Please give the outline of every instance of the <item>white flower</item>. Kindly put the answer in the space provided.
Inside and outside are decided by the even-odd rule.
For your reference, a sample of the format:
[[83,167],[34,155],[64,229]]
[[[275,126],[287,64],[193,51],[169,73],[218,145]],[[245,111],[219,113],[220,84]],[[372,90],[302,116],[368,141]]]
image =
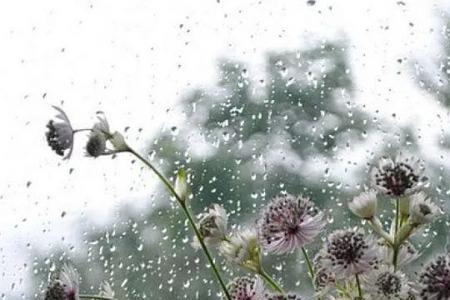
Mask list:
[[326,268],[334,273],[337,278],[349,278],[356,274],[359,274],[367,272],[373,269],[379,261],[379,248],[376,244],[375,240],[372,236],[366,237],[362,230],[350,229],[348,230],[337,230],[328,237],[323,249],[320,250],[321,263]]
[[281,196],[275,197],[264,210],[258,223],[259,233],[259,237],[263,246],[267,251],[279,254],[289,253],[312,242],[317,235],[321,232],[325,225],[323,218],[323,214],[317,210],[309,199],[295,196],[288,194]]
[[420,299],[425,300],[441,300],[450,299],[450,254],[439,256],[425,267],[422,272],[419,276],[419,291]]
[[95,157],[105,154],[107,149],[106,144],[107,140],[111,138],[110,130],[109,125],[104,115],[98,115],[97,117],[99,121],[94,125],[89,136],[88,141],[86,145],[86,152],[88,156]]
[[261,253],[257,235],[256,231],[253,229],[247,229],[243,231],[238,232],[233,235],[227,240],[222,241],[219,248],[220,253],[229,261],[255,272],[259,272],[261,267],[260,261],[261,259]]
[[64,265],[60,273],[58,278],[53,282],[51,284],[48,288],[45,295],[45,300],[79,300],[79,275],[74,268],[70,265]]
[[101,284],[101,289],[100,296],[105,297],[111,299],[113,299],[115,294],[111,286],[108,282],[107,283],[106,281]]
[[348,205],[350,210],[356,215],[364,219],[371,219],[375,216],[377,208],[377,196],[375,191],[371,190],[370,191],[364,192],[357,196],[353,198],[353,199]]
[[266,300],[266,295],[265,297],[266,291],[264,285],[261,279],[256,277],[252,278],[248,277],[239,277],[235,279],[229,284],[228,289],[232,300]]
[[371,300],[380,300],[403,299],[408,296],[408,292],[410,288],[408,280],[403,272],[395,271],[391,268],[383,265],[380,269],[370,272],[364,279],[364,291],[369,294]]
[[[228,218],[226,210],[222,206],[217,204],[213,204],[208,210],[208,212],[200,215],[199,228],[201,234],[203,238],[204,243],[209,246],[217,246],[226,238]],[[191,245],[196,249],[200,249],[200,245],[199,240],[195,238]]]
[[441,211],[426,195],[423,191],[418,193],[411,196],[411,200],[409,216],[409,220],[410,224],[415,225],[419,225],[432,222]]
[[59,112],[56,116],[56,120],[50,120],[47,124],[48,131],[46,133],[46,137],[48,144],[58,155],[63,156],[63,159],[69,159],[73,150],[74,135],[74,131],[71,125],[70,121],[64,111],[60,107],[52,106]]
[[378,167],[374,167],[371,172],[371,182],[372,186],[387,195],[395,197],[400,197],[409,195],[413,193],[422,186],[426,178],[422,176],[424,170],[423,163],[420,159],[416,159],[413,157],[406,157],[400,154],[394,160],[390,158],[384,158],[380,159]]

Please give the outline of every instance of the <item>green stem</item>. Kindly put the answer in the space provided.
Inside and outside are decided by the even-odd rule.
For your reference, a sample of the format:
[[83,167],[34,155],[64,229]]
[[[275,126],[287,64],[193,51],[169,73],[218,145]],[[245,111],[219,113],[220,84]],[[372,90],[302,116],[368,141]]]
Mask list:
[[395,218],[395,230],[393,252],[393,262],[394,270],[398,269],[397,268],[397,265],[399,249],[400,245],[398,243],[398,236],[400,212],[400,199],[398,198],[396,199]]
[[92,295],[82,294],[78,296],[80,297],[78,298],[83,299],[91,299],[108,300],[113,300],[113,298],[96,295]]
[[305,248],[303,246],[301,249],[306,263],[307,265],[309,275],[312,281],[313,286],[315,286],[314,282],[315,276],[313,267],[311,261],[307,252]]
[[395,245],[394,244],[394,242],[391,236],[385,231],[384,230],[382,225],[380,221],[377,217],[373,217],[373,218],[368,220],[369,224],[373,230],[375,232],[379,235],[391,246]]
[[168,179],[157,170],[152,164],[133,149],[129,147],[129,152],[135,156],[151,169],[158,177],[162,181],[169,191],[176,199],[179,204],[182,208],[190,224],[193,229],[202,249],[204,252],[212,269],[214,274],[220,285],[226,297],[226,299],[231,300],[231,297],[226,286],[212,257],[210,253],[203,240],[203,238],[191,214],[190,214],[185,202],[176,192],[174,188]]
[[265,269],[261,269],[258,274],[276,291],[284,295],[285,295],[285,293],[283,289],[282,289],[278,283],[276,283],[274,279],[263,270]]
[[361,287],[360,280],[358,274],[355,274],[355,276],[358,292],[358,299],[361,300],[363,299],[363,295]]

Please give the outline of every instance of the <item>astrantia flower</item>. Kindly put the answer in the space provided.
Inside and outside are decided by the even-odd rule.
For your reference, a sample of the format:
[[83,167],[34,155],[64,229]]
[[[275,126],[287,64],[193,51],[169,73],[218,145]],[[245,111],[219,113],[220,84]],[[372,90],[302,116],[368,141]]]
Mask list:
[[418,193],[411,196],[411,200],[409,214],[409,222],[414,225],[418,225],[432,222],[441,211],[426,195],[423,191]]
[[248,277],[240,277],[233,280],[233,282],[229,285],[228,289],[232,300],[266,300],[265,296],[266,292],[263,283],[261,279],[256,277],[252,278]]
[[74,131],[71,125],[70,121],[64,111],[60,107],[53,106],[58,112],[54,120],[50,120],[47,124],[48,131],[46,133],[46,138],[49,146],[59,155],[66,159],[70,157],[73,150]]
[[105,297],[111,299],[113,299],[115,294],[111,286],[108,282],[103,282],[101,285],[101,289],[100,296]]
[[355,274],[363,273],[372,270],[376,265],[378,261],[379,249],[373,237],[366,237],[363,231],[359,230],[337,230],[328,237],[324,247],[320,252],[322,265],[333,272],[338,278],[348,278]]
[[410,288],[407,277],[402,272],[396,271],[388,267],[384,266],[379,269],[373,271],[365,278],[364,291],[370,295],[370,299],[375,300],[405,299],[408,295]]
[[48,288],[45,295],[45,300],[79,300],[79,276],[73,267],[68,265],[64,265],[58,277]]
[[[209,208],[207,213],[200,215],[199,228],[201,234],[203,238],[204,243],[209,246],[216,246],[222,242],[226,238],[228,217],[225,209],[221,206],[217,204],[214,204]],[[192,244],[193,247],[197,249],[201,247],[197,239],[195,239]]]
[[439,300],[450,299],[450,254],[448,254],[439,256],[433,261],[426,266],[422,272],[419,277],[419,283],[420,285],[419,294],[422,300]]
[[98,121],[93,127],[89,136],[88,141],[86,145],[86,152],[88,156],[95,157],[105,154],[106,148],[106,143],[108,139],[112,136],[110,133],[109,124],[104,116],[98,116]]
[[400,155],[394,160],[387,158],[382,158],[379,162],[378,167],[373,168],[371,172],[371,178],[372,186],[376,188],[387,195],[395,197],[399,197],[412,194],[414,192],[422,185],[425,179],[422,175],[424,170],[423,165],[421,160],[410,157],[405,157]]
[[252,229],[247,229],[245,230],[234,234],[227,240],[223,241],[220,245],[219,250],[222,255],[228,260],[238,265],[248,269],[255,272],[259,272],[261,267],[260,261],[261,259],[261,253],[257,235],[256,231]]
[[364,192],[357,196],[353,198],[353,199],[348,205],[350,210],[356,215],[364,219],[371,219],[375,216],[377,208],[377,196],[375,191],[371,190],[370,191]]
[[281,196],[275,197],[264,210],[262,214],[261,219],[258,223],[259,229],[259,236],[263,246],[267,251],[279,254],[291,252],[312,242],[315,237],[321,232],[325,225],[322,213],[318,212],[311,201],[307,198],[297,197],[288,194]]

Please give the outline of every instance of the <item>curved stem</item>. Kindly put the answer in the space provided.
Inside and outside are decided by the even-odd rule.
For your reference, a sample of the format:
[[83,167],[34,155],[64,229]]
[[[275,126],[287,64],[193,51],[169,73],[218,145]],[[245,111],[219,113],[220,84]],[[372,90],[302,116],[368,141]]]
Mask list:
[[284,295],[285,295],[285,293],[283,289],[281,287],[271,276],[266,273],[264,269],[261,269],[258,274],[272,287],[272,289]]
[[135,156],[151,169],[158,177],[162,181],[169,191],[176,199],[179,204],[182,208],[190,224],[193,229],[202,249],[204,252],[212,269],[214,274],[220,285],[226,297],[226,299],[231,300],[231,297],[226,286],[212,257],[208,249],[204,243],[203,238],[196,224],[185,203],[182,199],[176,192],[174,188],[168,179],[157,170],[151,163],[130,147],[129,147],[128,151]]
[[315,276],[313,267],[311,261],[307,252],[305,248],[303,246],[301,249],[306,263],[308,268],[308,272],[310,277],[312,281],[313,286],[315,286],[314,281]]
[[355,274],[355,276],[358,292],[358,299],[361,300],[363,299],[363,295],[360,282],[358,274]]
[[78,298],[83,299],[91,299],[108,300],[113,300],[113,298],[102,296],[96,295],[92,295],[82,294],[78,296],[80,297]]
[[74,129],[73,132],[74,134],[79,132],[86,131],[92,131],[92,129],[90,128],[82,128],[80,129]]

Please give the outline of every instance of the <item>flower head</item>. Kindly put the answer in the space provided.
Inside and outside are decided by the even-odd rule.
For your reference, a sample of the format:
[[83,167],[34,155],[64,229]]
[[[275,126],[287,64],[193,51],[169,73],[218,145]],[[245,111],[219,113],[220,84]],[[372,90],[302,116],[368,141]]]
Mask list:
[[317,211],[312,202],[308,198],[296,197],[288,194],[281,196],[275,197],[263,211],[260,222],[258,222],[259,232],[259,236],[263,246],[267,251],[279,254],[291,252],[312,242],[315,237],[319,234],[324,227],[323,214]]
[[411,201],[409,213],[409,222],[414,225],[419,225],[432,222],[441,211],[426,195],[423,191],[418,193],[411,196]]
[[106,119],[102,114],[102,116],[98,115],[98,121],[93,127],[89,136],[88,141],[86,145],[86,153],[88,156],[95,157],[105,154],[107,149],[106,144],[107,140],[111,138],[112,136],[110,132],[109,125]]
[[266,292],[263,283],[261,279],[256,277],[252,278],[248,277],[239,277],[235,279],[229,284],[228,289],[232,300],[266,300],[265,296]]
[[369,273],[365,280],[364,288],[367,293],[371,296],[370,299],[375,300],[405,299],[408,295],[410,288],[408,280],[403,272],[395,271],[389,267],[384,266],[379,269]]
[[229,238],[229,240],[222,241],[220,245],[219,250],[224,257],[228,260],[240,266],[248,269],[255,272],[259,272],[261,267],[261,253],[257,235],[256,231],[252,229],[248,229],[236,233]]
[[79,300],[79,275],[73,267],[68,265],[64,265],[58,277],[48,288],[45,295],[45,300]]
[[389,196],[399,197],[412,194],[414,192],[422,185],[426,178],[422,176],[424,170],[422,161],[411,157],[405,157],[399,154],[394,161],[390,158],[382,158],[379,162],[378,167],[374,167],[371,172],[371,177],[372,185],[380,191]]
[[66,159],[70,158],[71,154],[73,150],[74,132],[69,119],[64,111],[60,107],[53,106],[58,112],[54,120],[50,120],[47,124],[48,131],[46,133],[46,138],[49,146],[59,155]]
[[333,272],[338,277],[348,278],[353,275],[367,272],[373,269],[378,262],[379,249],[378,248],[373,237],[366,237],[361,230],[350,229],[348,230],[337,230],[328,237],[324,247],[320,252],[322,265]]
[[330,288],[334,286],[336,282],[336,277],[332,271],[323,266],[322,262],[322,258],[319,252],[314,259],[314,285],[316,292],[319,297],[323,295],[327,294]]
[[[228,217],[225,209],[221,206],[217,204],[214,204],[209,208],[207,213],[200,215],[199,228],[201,234],[203,238],[204,243],[209,246],[217,246],[226,238]],[[191,245],[197,249],[201,246],[196,238]]]
[[419,291],[420,299],[425,300],[439,300],[450,299],[450,254],[448,254],[439,256],[433,261],[427,265],[419,276]]
[[348,205],[350,210],[356,215],[364,219],[371,219],[375,216],[377,208],[377,196],[375,191],[371,190],[370,191],[364,192],[357,196],[353,198],[353,199]]
[[107,283],[106,281],[101,284],[101,289],[100,296],[108,298],[113,299],[115,294],[111,286],[108,282]]

